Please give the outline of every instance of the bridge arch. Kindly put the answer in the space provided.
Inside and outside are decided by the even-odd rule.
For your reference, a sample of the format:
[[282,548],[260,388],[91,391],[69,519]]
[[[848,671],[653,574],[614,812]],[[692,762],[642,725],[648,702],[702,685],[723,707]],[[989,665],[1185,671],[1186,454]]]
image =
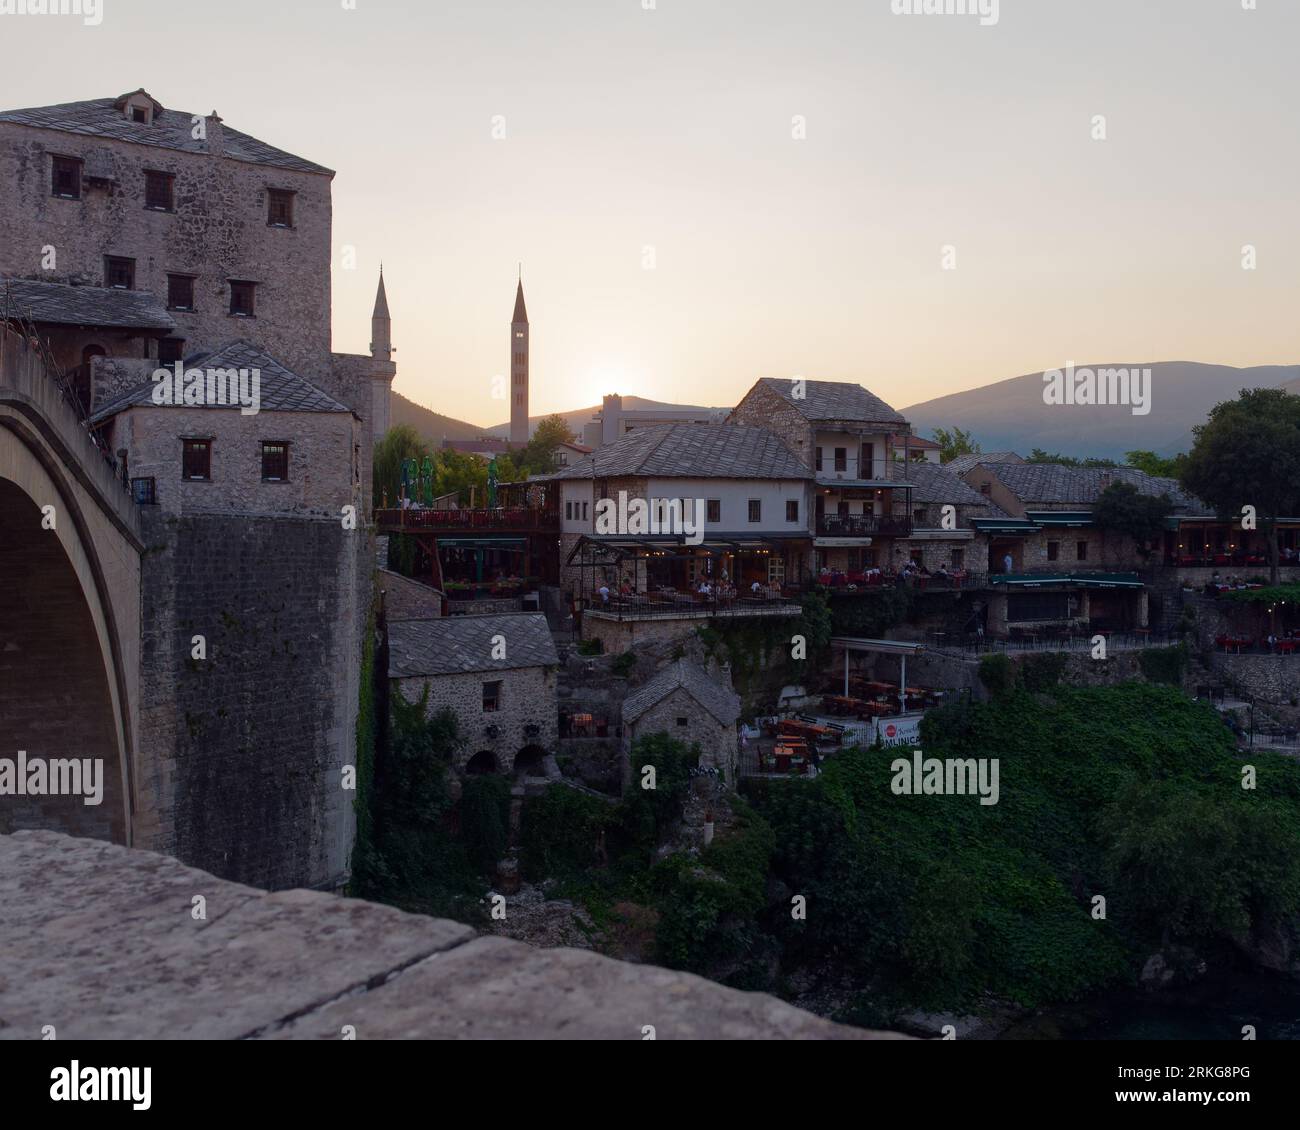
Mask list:
[[[0,375],[0,757],[16,763],[21,750],[29,763],[73,758],[99,761],[100,802],[87,805],[84,796],[6,796],[0,807],[0,832],[35,826],[131,844],[135,807],[133,734],[138,703],[140,597],[138,516],[122,504],[121,491],[83,431],[69,429],[70,410],[64,403],[43,404],[6,381],[13,370]],[[51,506],[54,528],[43,522]]]

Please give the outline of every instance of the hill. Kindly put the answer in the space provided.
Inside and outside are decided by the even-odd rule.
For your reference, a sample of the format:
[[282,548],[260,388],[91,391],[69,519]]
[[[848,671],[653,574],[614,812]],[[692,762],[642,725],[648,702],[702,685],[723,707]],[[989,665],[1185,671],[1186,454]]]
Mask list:
[[408,399],[399,393],[392,392],[390,406],[391,425],[410,425],[425,441],[439,447],[443,439],[475,439],[487,433],[479,426],[439,414]]
[[[1150,413],[1134,416],[1131,407],[1122,405],[1049,405],[1043,401],[1044,375],[1039,371],[900,409],[919,434],[928,436],[934,428],[958,426],[970,431],[985,451],[1015,450],[1025,455],[1034,447],[1073,456],[1122,457],[1128,450],[1145,449],[1168,455],[1188,448],[1191,427],[1202,422],[1215,403],[1234,398],[1241,388],[1289,386],[1291,391],[1300,390],[1300,365],[1242,368],[1179,361],[1140,364],[1151,369]],[[1087,366],[1094,369],[1126,366],[1110,363]]]
[[[701,411],[708,410],[694,405],[683,405],[651,400],[632,395],[623,396],[623,407],[628,410],[659,409],[682,409],[690,411]],[[572,433],[580,437],[584,426],[602,409],[599,404],[591,407],[557,413],[564,418]],[[486,428],[480,434],[484,434],[505,437],[509,434],[509,422]],[[529,423],[530,434],[546,415],[530,416]]]

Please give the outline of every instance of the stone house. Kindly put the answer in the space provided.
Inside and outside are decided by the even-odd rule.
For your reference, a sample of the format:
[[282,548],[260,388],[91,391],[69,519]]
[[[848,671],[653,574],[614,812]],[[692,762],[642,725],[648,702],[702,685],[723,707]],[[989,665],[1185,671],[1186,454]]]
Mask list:
[[[617,589],[624,581],[638,594],[663,585],[684,589],[706,579],[767,588],[802,576],[809,542],[807,510],[810,473],[778,437],[764,428],[715,423],[654,425],[630,431],[546,478],[559,491],[561,579],[573,595],[590,599],[601,582]],[[581,545],[607,544],[617,551],[618,563],[595,570],[583,567],[576,552]],[[652,528],[633,528],[630,503],[645,502]],[[615,529],[606,531],[599,520],[599,504],[607,500],[617,508]],[[680,531],[688,525],[700,531],[696,545]]]
[[761,378],[744,396],[728,418],[731,423],[765,428],[776,434],[814,476],[813,499],[808,521],[814,549],[812,569],[815,573],[837,568],[846,571],[888,566],[894,555],[894,540],[909,537],[912,527],[911,482],[893,473],[896,455],[905,467],[911,466],[910,427],[902,415],[861,385],[845,382]]
[[644,685],[628,694],[622,708],[624,743],[627,752],[637,739],[650,734],[665,733],[690,745],[697,745],[700,751],[699,767],[719,769],[728,786],[735,787],[738,771],[738,721],[741,708],[741,699],[730,687],[710,676],[698,663],[682,657],[652,676]]
[[389,677],[408,703],[418,702],[428,687],[427,711],[431,716],[446,707],[456,717],[460,744],[452,765],[458,773],[505,773],[558,776],[554,755],[558,741],[557,673],[559,658],[544,615],[527,613],[510,615],[469,616],[395,622],[389,625]]
[[948,572],[961,571],[980,576],[988,572],[988,539],[978,537],[972,522],[977,519],[1004,517],[1003,512],[991,499],[977,492],[945,467],[927,460],[893,467],[894,474],[911,481],[912,529],[909,538],[893,540],[893,559],[888,563],[896,572],[909,558],[933,572],[941,567]]

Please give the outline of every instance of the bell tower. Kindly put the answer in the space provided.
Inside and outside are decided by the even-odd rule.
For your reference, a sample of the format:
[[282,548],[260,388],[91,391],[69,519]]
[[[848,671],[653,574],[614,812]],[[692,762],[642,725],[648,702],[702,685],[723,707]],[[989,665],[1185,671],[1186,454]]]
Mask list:
[[511,326],[510,443],[513,447],[523,447],[529,440],[529,327],[520,275]]

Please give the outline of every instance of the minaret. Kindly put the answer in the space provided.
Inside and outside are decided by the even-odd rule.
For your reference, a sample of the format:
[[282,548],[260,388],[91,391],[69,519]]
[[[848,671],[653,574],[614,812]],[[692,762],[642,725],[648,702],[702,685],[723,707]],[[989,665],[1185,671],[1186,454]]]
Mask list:
[[520,275],[511,326],[511,391],[510,442],[512,446],[524,446],[529,440],[529,398],[528,393],[529,371],[529,327]]
[[395,365],[391,358],[395,351],[391,343],[391,324],[381,264],[376,298],[372,318],[372,339],[370,345],[370,353],[373,360],[371,379],[372,402],[371,407],[372,435],[377,441],[388,430],[390,423],[390,405],[391,387],[395,374]]
[[390,361],[393,351],[391,344],[391,324],[381,264],[377,293],[372,318],[372,340],[370,346],[371,356],[376,360]]

